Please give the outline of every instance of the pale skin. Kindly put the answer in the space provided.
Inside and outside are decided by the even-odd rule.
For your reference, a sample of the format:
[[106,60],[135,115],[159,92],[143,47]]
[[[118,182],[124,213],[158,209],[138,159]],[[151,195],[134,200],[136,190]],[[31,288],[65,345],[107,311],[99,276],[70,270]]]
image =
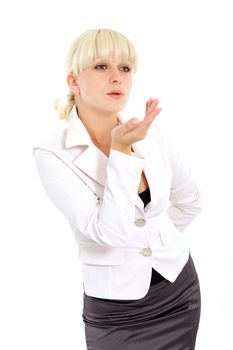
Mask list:
[[[79,116],[86,128],[94,144],[108,157],[111,149],[131,155],[132,144],[143,139],[155,118],[160,112],[162,108],[158,108],[159,99],[150,98],[146,103],[146,109],[144,118],[140,121],[135,118],[132,118],[126,122],[118,125],[118,114],[126,105],[132,85],[132,74],[130,62],[119,62],[114,59],[108,59],[107,62],[100,59],[96,58],[93,63],[76,77],[71,72],[67,77],[67,83],[70,89],[75,95],[76,104]],[[148,186],[147,180],[142,170],[141,180],[139,186],[138,193],[144,191]],[[116,90],[122,93],[121,95],[113,94],[108,94]]]

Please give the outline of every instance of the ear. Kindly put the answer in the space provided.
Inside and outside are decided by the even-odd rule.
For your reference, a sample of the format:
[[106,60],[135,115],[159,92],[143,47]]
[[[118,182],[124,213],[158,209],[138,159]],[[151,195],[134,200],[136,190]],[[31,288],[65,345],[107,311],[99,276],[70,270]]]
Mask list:
[[70,89],[74,94],[78,95],[79,93],[78,81],[77,80],[73,75],[72,73],[69,73],[67,77],[66,81]]

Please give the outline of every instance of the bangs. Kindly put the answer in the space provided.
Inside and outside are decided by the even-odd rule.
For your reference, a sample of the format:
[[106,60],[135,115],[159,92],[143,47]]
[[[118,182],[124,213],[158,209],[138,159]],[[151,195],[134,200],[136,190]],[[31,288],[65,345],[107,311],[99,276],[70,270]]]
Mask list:
[[89,67],[96,58],[100,58],[107,61],[109,58],[113,58],[122,63],[130,62],[132,70],[135,73],[137,69],[137,55],[134,48],[132,44],[125,36],[118,32],[112,30],[104,29],[99,29],[97,30],[91,30],[85,33],[74,42],[72,46],[68,55],[67,64],[67,69],[77,75],[82,71]]

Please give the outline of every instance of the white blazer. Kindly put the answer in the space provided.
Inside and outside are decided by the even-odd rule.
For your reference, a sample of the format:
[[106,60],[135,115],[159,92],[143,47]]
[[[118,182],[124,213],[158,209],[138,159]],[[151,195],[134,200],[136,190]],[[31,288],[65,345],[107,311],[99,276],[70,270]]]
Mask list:
[[[139,299],[144,297],[149,290],[152,267],[173,283],[189,258],[189,249],[182,232],[201,211],[201,199],[200,192],[193,178],[189,167],[182,162],[178,154],[170,145],[168,139],[163,136],[155,121],[144,139],[132,145],[133,151],[130,155],[111,149],[109,157],[100,151],[93,143],[85,127],[78,116],[74,105],[66,129],[52,137],[47,141],[33,147],[33,154],[42,184],[49,197],[56,207],[64,214],[72,229],[79,247],[79,258],[82,262],[83,282],[85,293],[90,296],[113,299]],[[151,195],[151,202],[144,208],[144,203],[137,194],[142,170],[147,178]],[[119,121],[123,122],[123,117],[119,115]]]

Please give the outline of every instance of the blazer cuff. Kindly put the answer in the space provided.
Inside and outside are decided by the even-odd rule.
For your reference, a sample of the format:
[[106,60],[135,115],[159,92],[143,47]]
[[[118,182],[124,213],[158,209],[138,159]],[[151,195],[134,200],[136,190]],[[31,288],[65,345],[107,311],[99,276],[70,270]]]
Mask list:
[[121,164],[121,166],[126,166],[127,168],[132,167],[137,167],[143,169],[143,168],[145,164],[145,159],[141,157],[134,152],[131,151],[131,155],[115,150],[111,148],[110,151],[109,157],[109,161],[112,163]]

